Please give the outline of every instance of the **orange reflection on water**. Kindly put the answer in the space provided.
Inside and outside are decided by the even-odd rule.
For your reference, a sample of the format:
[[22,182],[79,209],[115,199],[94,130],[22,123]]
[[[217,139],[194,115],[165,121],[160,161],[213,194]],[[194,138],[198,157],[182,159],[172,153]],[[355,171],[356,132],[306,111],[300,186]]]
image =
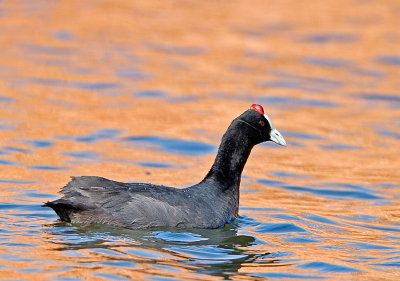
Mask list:
[[[257,280],[267,278],[325,277],[335,279],[393,280],[397,275],[399,260],[398,234],[400,169],[398,158],[400,127],[400,97],[398,92],[400,68],[398,3],[394,1],[267,1],[194,2],[176,1],[66,1],[0,2],[1,47],[0,58],[0,193],[1,199],[0,278],[39,280],[71,276],[85,280],[104,278],[148,279],[162,277],[190,280],[215,280],[229,277],[236,280]],[[194,142],[216,148],[230,121],[255,102],[263,104],[267,113],[288,141],[287,149],[264,145],[255,147],[245,168],[241,197],[241,222],[231,231],[195,232],[189,239],[206,238],[195,242],[170,241],[169,231],[137,233],[122,230],[84,229],[52,224],[57,218],[50,210],[39,208],[43,201],[52,200],[71,175],[96,175],[122,181],[138,181],[182,187],[201,181],[212,164],[215,150],[195,155],[153,145],[139,145],[126,139],[130,137],[151,137],[165,140]],[[287,231],[270,230],[274,226],[288,227]]]

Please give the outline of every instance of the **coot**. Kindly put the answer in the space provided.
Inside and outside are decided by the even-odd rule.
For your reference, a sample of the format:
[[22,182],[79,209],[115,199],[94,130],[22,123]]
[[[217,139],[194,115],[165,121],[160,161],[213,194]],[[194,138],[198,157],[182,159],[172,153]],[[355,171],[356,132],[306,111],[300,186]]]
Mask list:
[[43,204],[55,211],[62,221],[83,224],[99,223],[135,229],[166,226],[170,227],[193,228],[217,228],[222,226],[238,215],[239,197],[239,188],[242,171],[253,146],[265,141],[272,141],[280,145],[286,146],[286,142],[280,133],[276,130],[260,105],[254,104],[249,109],[233,120],[223,137],[214,163],[205,178],[199,183],[189,187],[180,189],[164,186],[142,183],[124,183],[94,176],[73,177],[71,181],[61,190],[63,197],[57,200]]

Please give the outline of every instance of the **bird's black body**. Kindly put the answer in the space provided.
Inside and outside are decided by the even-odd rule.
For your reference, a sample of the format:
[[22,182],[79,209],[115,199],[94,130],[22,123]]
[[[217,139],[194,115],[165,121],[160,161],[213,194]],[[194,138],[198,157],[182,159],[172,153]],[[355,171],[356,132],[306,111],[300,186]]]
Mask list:
[[51,202],[47,202],[44,206],[51,207],[58,215],[62,221],[85,224],[100,223],[136,229],[163,226],[189,228],[219,228],[238,214],[239,196],[239,188],[242,171],[253,146],[261,142],[270,140],[271,124],[264,116],[255,110],[248,110],[232,122],[222,139],[214,164],[204,179],[198,184],[183,189],[140,183],[122,183],[95,176],[86,176],[74,178],[61,190],[63,197]]

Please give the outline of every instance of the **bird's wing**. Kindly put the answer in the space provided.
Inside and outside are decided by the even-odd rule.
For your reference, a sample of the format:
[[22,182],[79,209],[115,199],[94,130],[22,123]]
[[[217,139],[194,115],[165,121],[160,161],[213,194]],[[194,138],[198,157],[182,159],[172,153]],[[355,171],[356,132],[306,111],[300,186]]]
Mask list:
[[[182,199],[178,194],[181,190],[173,188],[142,183],[123,183],[114,181],[99,177],[85,176],[81,177],[74,177],[67,185],[62,188],[61,192],[64,196],[60,199],[55,201],[63,209],[69,209],[75,213],[86,211],[96,213],[101,212],[101,217],[107,220],[115,219],[126,225],[136,225],[141,227],[145,227],[161,225],[179,223],[185,215],[178,206],[182,203]],[[54,204],[48,206],[54,208]],[[105,220],[104,223],[110,223]],[[176,223],[171,220],[176,220]]]

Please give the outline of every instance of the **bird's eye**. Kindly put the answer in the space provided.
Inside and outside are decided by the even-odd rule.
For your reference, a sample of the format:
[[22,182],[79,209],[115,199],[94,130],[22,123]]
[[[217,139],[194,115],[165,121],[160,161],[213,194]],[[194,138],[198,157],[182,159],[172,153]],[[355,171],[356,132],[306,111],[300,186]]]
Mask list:
[[265,126],[265,122],[261,120],[260,119],[259,123],[261,126]]

